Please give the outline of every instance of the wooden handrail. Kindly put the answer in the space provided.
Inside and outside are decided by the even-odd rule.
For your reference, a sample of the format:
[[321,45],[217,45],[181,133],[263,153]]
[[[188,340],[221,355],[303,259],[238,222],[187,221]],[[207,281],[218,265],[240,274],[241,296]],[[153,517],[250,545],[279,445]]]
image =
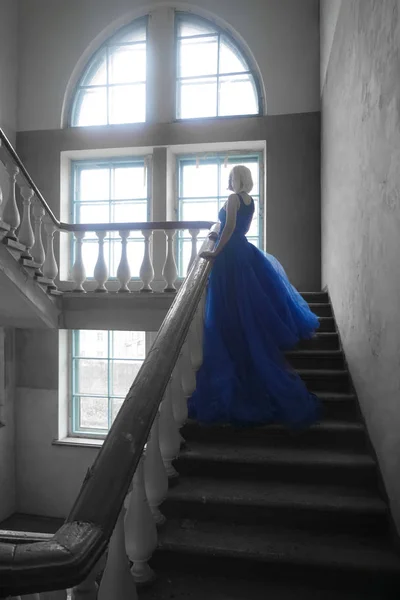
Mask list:
[[176,221],[154,222],[130,223],[109,223],[87,224],[74,224],[62,222],[56,217],[25,167],[11,143],[2,129],[0,127],[0,149],[3,145],[29,186],[56,227],[61,231],[69,232],[88,231],[110,231],[129,230],[133,231],[146,230],[201,229],[211,229],[214,223],[209,221]]
[[[0,543],[0,597],[14,596],[74,587],[85,579],[103,554],[116,522],[160,404],[199,301],[204,291],[211,263],[197,256],[167,315],[164,320],[156,339],[139,372],[111,428],[93,465],[88,471],[72,510],[63,525],[50,540],[24,544],[12,543]],[[214,226],[201,250],[213,250],[219,226]]]

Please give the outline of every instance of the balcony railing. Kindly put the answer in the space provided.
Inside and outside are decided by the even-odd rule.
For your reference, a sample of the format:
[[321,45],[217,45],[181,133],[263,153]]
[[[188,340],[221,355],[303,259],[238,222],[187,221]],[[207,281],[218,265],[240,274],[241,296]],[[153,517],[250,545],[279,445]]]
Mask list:
[[[97,242],[97,260],[94,269],[95,292],[109,292],[107,285],[110,276],[104,249],[107,234],[113,236],[113,245],[120,245],[120,258],[116,273],[116,290],[120,293],[130,293],[132,286],[131,268],[128,249],[130,235],[133,231],[142,233],[144,247],[142,263],[139,272],[140,292],[152,292],[155,275],[152,252],[152,239],[154,231],[162,231],[165,236],[163,266],[158,276],[163,281],[162,286],[164,292],[176,292],[175,283],[178,277],[175,237],[178,231],[189,230],[191,245],[191,253],[187,268],[188,272],[197,254],[198,238],[200,232],[212,228],[213,222],[207,221],[167,221],[163,222],[70,224],[62,222],[56,217],[2,130],[0,128],[0,159],[4,164],[9,179],[8,194],[4,195],[0,192],[0,239],[18,255],[23,266],[51,294],[60,294],[56,283],[60,268],[55,255],[55,233],[65,233],[74,239],[74,263],[71,269],[72,291],[85,293],[86,271],[83,255],[83,244],[87,235],[96,236]],[[22,215],[19,207],[18,192],[22,200]]]

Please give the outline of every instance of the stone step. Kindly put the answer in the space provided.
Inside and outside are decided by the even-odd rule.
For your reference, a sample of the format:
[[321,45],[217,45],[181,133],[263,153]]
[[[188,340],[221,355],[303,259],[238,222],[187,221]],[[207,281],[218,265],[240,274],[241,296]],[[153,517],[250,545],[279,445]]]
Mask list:
[[310,391],[317,393],[320,392],[339,392],[350,393],[352,390],[350,377],[348,370],[330,369],[295,369],[305,383]]
[[[218,523],[217,528],[214,521],[200,521],[188,519],[171,519],[159,532],[159,548],[152,562],[156,569],[162,564],[165,570],[176,564],[187,573],[200,573],[208,577],[215,574],[265,582],[267,599],[268,584],[272,581],[290,581],[293,586],[302,581],[307,582],[311,590],[317,585],[325,584],[328,589],[344,589],[379,593],[375,598],[388,598],[387,592],[395,592],[394,599],[400,591],[400,557],[391,549],[386,536],[367,536],[296,530],[255,525],[237,525],[230,523]],[[364,592],[359,598],[366,598]]]
[[307,484],[312,483],[335,485],[345,485],[375,490],[377,485],[377,471],[375,461],[367,454],[348,452],[339,450],[267,447],[262,445],[247,446],[231,443],[218,443],[189,441],[175,462],[178,472],[183,476],[209,477],[219,479],[239,478],[244,480],[263,481],[275,481]]
[[307,340],[303,340],[298,344],[298,349],[309,350],[340,350],[339,340],[339,336],[337,332],[319,332],[311,339]]
[[305,301],[310,304],[321,303],[328,303],[330,302],[329,297],[327,292],[321,292],[305,292],[301,293],[302,296]]
[[331,317],[333,316],[331,304],[329,302],[325,303],[319,303],[315,302],[317,303],[309,303],[309,306],[312,312],[319,317]]
[[304,430],[296,431],[283,426],[275,425],[267,425],[255,427],[235,427],[231,425],[217,425],[205,426],[190,419],[181,430],[183,436],[188,442],[192,441],[217,443],[224,442],[231,442],[238,445],[251,446],[263,445],[264,447],[305,448],[339,448],[356,452],[365,452],[367,448],[367,439],[364,426],[360,423],[341,421],[323,421]]
[[367,535],[388,531],[389,522],[387,505],[373,492],[339,486],[312,484],[307,485],[267,481],[244,481],[238,478],[217,480],[205,477],[187,476],[169,490],[168,496],[162,507],[162,512],[168,519],[172,518],[200,520],[239,524],[270,525],[320,531],[355,533]]
[[316,393],[322,402],[323,419],[333,421],[359,422],[361,418],[355,394],[339,392],[327,392],[317,391]]
[[286,357],[291,365],[296,369],[337,369],[341,370],[345,369],[345,364],[343,352],[340,350],[312,350],[296,349],[292,351],[286,352]]
[[319,332],[336,332],[336,328],[335,319],[332,317],[319,317],[319,321],[320,325],[318,331]]

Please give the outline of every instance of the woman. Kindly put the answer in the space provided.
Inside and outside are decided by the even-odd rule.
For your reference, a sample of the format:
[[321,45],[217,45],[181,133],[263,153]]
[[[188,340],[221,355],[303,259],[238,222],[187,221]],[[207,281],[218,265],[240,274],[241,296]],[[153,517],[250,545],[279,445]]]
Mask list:
[[219,214],[221,229],[215,251],[202,253],[202,257],[214,261],[209,281],[205,311],[204,344],[203,364],[198,373],[196,390],[189,400],[189,416],[205,423],[218,422],[248,425],[276,422],[301,427],[318,420],[319,404],[317,397],[309,392],[300,378],[284,359],[283,351],[294,347],[301,339],[310,338],[319,326],[318,318],[311,312],[306,302],[290,283],[280,263],[272,256],[264,253],[248,242],[245,236],[251,224],[254,212],[254,203],[249,194],[253,186],[251,172],[246,166],[234,166],[229,177],[229,190],[233,192]]

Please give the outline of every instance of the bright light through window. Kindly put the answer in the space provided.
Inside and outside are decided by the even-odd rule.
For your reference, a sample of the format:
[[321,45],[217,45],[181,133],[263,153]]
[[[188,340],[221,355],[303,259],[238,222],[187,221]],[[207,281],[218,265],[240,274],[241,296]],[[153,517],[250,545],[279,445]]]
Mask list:
[[249,66],[240,51],[228,35],[220,30],[212,24],[199,18],[177,13],[177,119],[239,115],[250,115],[259,113],[259,100],[254,78]]
[[76,93],[72,113],[71,126],[86,126],[141,122],[145,121],[146,111],[146,20],[141,19],[120,31],[117,35],[111,38],[92,58],[81,79]]
[[120,408],[142,364],[146,354],[146,339],[145,332],[115,331],[73,330],[72,338],[72,435],[92,434],[97,435],[106,435]]
[[[244,164],[251,170],[254,184],[251,194],[255,204],[255,210],[253,220],[247,236],[248,240],[258,247],[262,247],[262,206],[260,206],[260,162],[261,158],[259,154],[249,154],[238,156],[231,156],[227,158],[225,154],[209,157],[198,158],[191,156],[178,158],[178,208],[179,220],[203,220],[218,221],[218,214],[231,192],[228,189],[228,176],[231,169],[234,165]],[[185,232],[178,237],[178,262],[180,275],[184,277],[190,259],[191,251],[191,239]],[[205,238],[199,238],[199,247],[202,242]]]
[[[73,163],[73,223],[111,223],[144,222],[148,221],[148,171],[143,157],[133,159],[115,159],[111,161],[80,161]],[[105,257],[110,277],[116,277],[117,271],[121,256],[121,242],[118,232],[109,233],[105,239],[104,250]],[[128,240],[127,251],[132,277],[138,277],[143,258],[144,248],[143,237],[141,233],[132,231]],[[93,278],[94,269],[98,256],[98,238],[94,232],[87,232],[83,241],[83,259],[88,279]]]

